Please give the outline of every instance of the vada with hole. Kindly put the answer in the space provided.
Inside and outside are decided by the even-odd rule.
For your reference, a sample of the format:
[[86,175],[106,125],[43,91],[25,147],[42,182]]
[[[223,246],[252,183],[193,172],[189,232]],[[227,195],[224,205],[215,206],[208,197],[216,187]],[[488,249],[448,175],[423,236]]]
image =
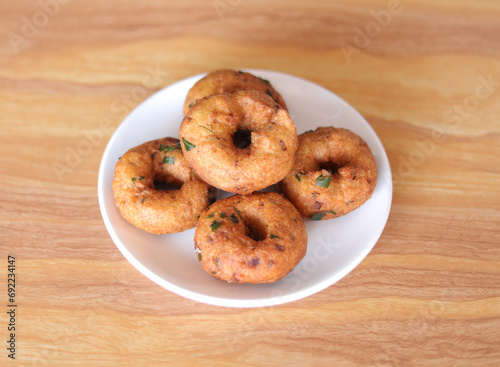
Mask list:
[[247,194],[263,189],[282,180],[293,166],[298,140],[296,128],[287,111],[266,94],[255,90],[240,90],[210,96],[196,103],[189,111],[182,121],[179,132],[183,152],[189,164],[203,180],[213,186],[232,193]]
[[180,232],[195,227],[201,212],[215,200],[216,189],[200,179],[189,166],[181,150],[179,140],[174,138],[164,138],[144,143],[131,149],[122,156],[116,164],[112,186],[115,202],[123,218],[138,228],[153,234],[164,234]]
[[215,277],[230,283],[269,283],[279,280],[292,271],[306,254],[307,246],[307,233],[301,215],[293,205],[280,194],[273,192],[258,192],[250,195],[236,195],[219,200],[206,209],[201,216],[195,231],[195,251],[199,261],[205,270]]
[[318,127],[315,131],[305,132],[299,136],[299,143],[294,165],[292,169],[278,185],[279,189],[295,206],[304,217],[313,220],[326,220],[344,215],[358,208],[370,198],[375,188],[377,181],[377,168],[375,159],[369,147],[363,139],[353,132],[343,128],[327,127]]

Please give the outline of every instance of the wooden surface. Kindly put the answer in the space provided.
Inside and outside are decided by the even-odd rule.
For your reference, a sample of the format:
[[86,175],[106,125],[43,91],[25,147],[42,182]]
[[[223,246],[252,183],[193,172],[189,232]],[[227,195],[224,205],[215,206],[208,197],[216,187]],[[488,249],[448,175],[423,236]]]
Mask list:
[[[500,1],[361,0],[353,1],[244,0],[144,1],[17,0],[0,4],[0,256],[2,366],[359,366],[500,366]],[[106,230],[99,211],[96,185],[100,160],[110,136],[128,112],[152,93],[187,76],[220,68],[256,68],[276,70],[306,78],[335,92],[365,116],[382,140],[390,160],[394,187],[392,210],[385,231],[368,257],[341,281],[312,296],[286,305],[257,309],[235,309],[211,306],[190,301],[159,287],[135,270],[117,249]],[[8,255],[15,257],[15,361],[9,357]]]

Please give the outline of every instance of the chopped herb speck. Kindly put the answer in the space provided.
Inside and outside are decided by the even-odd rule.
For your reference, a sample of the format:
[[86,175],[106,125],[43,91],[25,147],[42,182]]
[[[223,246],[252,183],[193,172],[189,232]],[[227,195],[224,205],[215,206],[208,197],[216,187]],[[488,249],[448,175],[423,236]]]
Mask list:
[[241,220],[242,219],[243,219],[241,215],[241,213],[237,208],[233,206],[233,208],[237,213]]
[[324,188],[328,188],[330,183],[331,177],[332,176],[320,176],[316,179],[315,184],[316,182],[316,186]]
[[213,134],[216,134],[213,132],[214,131],[210,129],[203,125],[197,125],[202,128],[203,128]]
[[235,224],[239,223],[239,221],[235,214],[233,212],[230,216],[230,219],[233,223],[237,223]]
[[216,220],[214,220],[210,225],[212,232],[216,231],[221,225],[222,223]]
[[173,164],[175,163],[175,159],[173,157],[169,157],[165,156],[163,160],[163,163],[168,164]]
[[187,139],[182,138],[183,143],[186,150],[188,152],[194,148],[195,148],[195,145],[186,140]]
[[164,152],[167,153],[176,149],[179,149],[176,147],[160,144],[159,150]]
[[323,217],[328,213],[332,213],[330,214],[336,215],[336,212],[332,211],[334,210],[330,210],[328,211],[315,213],[311,218],[311,220],[319,220],[323,219]]
[[326,212],[317,212],[319,213],[315,213],[311,218],[311,220],[317,221],[315,220],[321,220],[326,214]]

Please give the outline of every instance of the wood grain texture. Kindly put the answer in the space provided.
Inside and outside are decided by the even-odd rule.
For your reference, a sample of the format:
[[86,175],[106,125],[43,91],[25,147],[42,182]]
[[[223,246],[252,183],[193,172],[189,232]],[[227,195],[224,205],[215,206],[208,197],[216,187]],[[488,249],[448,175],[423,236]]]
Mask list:
[[[483,0],[320,1],[202,0],[178,1],[17,1],[2,2],[0,6],[0,213],[0,274],[3,303],[7,312],[7,255],[16,256],[18,314],[16,362],[8,359],[6,348],[1,348],[1,365],[44,366],[196,366],[500,366],[500,23],[500,2]],[[276,70],[306,78],[336,92],[366,117],[381,139],[390,159],[394,186],[393,204],[387,227],[372,252],[354,271],[332,286],[308,298],[284,305],[260,309],[230,309],[199,304],[164,290],[137,272],[116,249],[102,222],[97,199],[97,171],[107,141],[125,116],[141,101],[163,87],[188,76],[220,68],[256,68]],[[9,339],[5,311],[0,319],[1,338]]]

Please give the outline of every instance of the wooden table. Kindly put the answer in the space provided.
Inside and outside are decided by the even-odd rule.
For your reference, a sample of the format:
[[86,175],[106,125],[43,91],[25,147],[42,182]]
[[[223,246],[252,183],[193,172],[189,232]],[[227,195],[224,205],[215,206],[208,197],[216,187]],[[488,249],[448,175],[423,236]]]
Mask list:
[[[500,360],[500,1],[457,1],[397,0],[377,1],[278,1],[244,0],[140,1],[21,0],[5,2],[0,6],[0,160],[1,316],[1,365],[46,366],[358,366],[499,366]],[[169,84],[198,73],[222,68],[256,68],[280,71],[308,79],[335,92],[365,116],[380,137],[390,159],[394,188],[391,215],[380,239],[365,261],[339,282],[305,299],[275,307],[248,309],[216,307],[188,300],[161,288],[138,272],[119,252],[105,228],[99,210],[96,185],[100,161],[109,138],[126,115],[145,98]],[[16,278],[14,299],[8,300],[8,278]]]

